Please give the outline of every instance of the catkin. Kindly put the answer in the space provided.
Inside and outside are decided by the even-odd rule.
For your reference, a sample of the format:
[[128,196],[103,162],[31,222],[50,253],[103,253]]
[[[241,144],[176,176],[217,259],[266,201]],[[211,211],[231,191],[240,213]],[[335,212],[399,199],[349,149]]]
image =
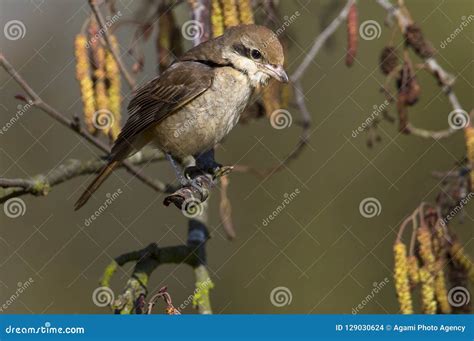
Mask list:
[[407,260],[408,270],[408,271],[410,282],[413,286],[419,283],[420,281],[418,260],[416,256],[409,256]]
[[413,308],[408,275],[408,267],[407,258],[406,247],[402,242],[397,241],[394,246],[394,254],[395,262],[394,277],[396,290],[401,312],[404,314],[413,314]]
[[240,0],[237,2],[238,6],[240,21],[241,24],[252,24],[254,23],[254,19],[252,7],[251,0]]
[[[94,71],[95,81],[95,95],[97,110],[98,114],[93,118],[96,120],[96,124],[104,134],[108,134],[111,126],[108,122],[112,122],[112,117],[102,117],[102,115],[108,115],[108,98],[106,86],[105,81],[105,51],[104,47],[100,44],[96,44],[93,51],[96,70]],[[107,124],[102,124],[104,123],[98,120],[107,119]]]
[[96,129],[93,123],[93,118],[96,108],[93,85],[90,73],[90,66],[87,48],[87,39],[85,35],[81,34],[76,36],[75,43],[76,69],[76,77],[80,85],[81,97],[83,105],[83,109],[84,119],[87,130],[91,133],[95,133]]
[[474,191],[474,127],[470,126],[467,126],[465,130],[465,137],[467,153],[467,158],[470,164],[471,168],[470,175],[471,191]]
[[[111,128],[109,132],[109,137],[114,141],[118,136],[120,132],[121,108],[121,82],[119,69],[116,61],[113,56],[111,52],[107,50],[106,54],[105,67],[107,80],[109,85],[108,89],[109,107],[110,112],[112,113],[114,118],[112,124]],[[110,35],[111,48],[117,51],[118,49],[118,44],[115,36]]]
[[456,241],[452,244],[451,249],[451,255],[453,259],[454,260],[463,268],[464,268],[468,275],[471,281],[474,281],[474,266],[472,261],[470,257],[466,255],[463,248],[459,242]]
[[439,268],[436,275],[434,283],[435,293],[437,301],[438,302],[440,311],[445,314],[449,314],[452,312],[451,305],[449,304],[445,278],[444,272],[442,268],[442,264],[439,264]]
[[239,25],[239,19],[237,7],[236,2],[236,0],[222,0],[223,10],[223,15],[225,27],[228,28],[234,26]]
[[420,269],[421,290],[423,312],[426,314],[436,314],[437,304],[435,298],[435,280],[433,275],[429,269],[425,266]]
[[222,35],[224,32],[224,22],[222,10],[221,5],[219,0],[212,0],[211,5],[211,20],[213,37],[217,37]]
[[433,273],[435,269],[435,257],[433,251],[433,247],[431,239],[431,234],[427,226],[420,226],[417,231],[417,238],[419,245],[419,252],[421,259],[428,270]]

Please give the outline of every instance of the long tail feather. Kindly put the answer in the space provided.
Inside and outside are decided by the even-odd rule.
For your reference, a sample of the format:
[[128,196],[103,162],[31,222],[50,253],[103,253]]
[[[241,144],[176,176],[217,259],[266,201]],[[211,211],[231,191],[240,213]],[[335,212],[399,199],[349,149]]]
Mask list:
[[109,176],[115,168],[119,165],[119,161],[113,161],[108,164],[104,166],[101,170],[99,174],[94,180],[87,188],[75,204],[74,209],[77,210],[81,208],[90,198],[92,195],[99,187]]

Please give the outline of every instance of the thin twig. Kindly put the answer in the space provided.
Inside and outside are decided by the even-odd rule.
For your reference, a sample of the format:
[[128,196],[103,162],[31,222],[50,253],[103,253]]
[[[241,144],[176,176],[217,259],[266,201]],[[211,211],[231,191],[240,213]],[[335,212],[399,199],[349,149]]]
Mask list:
[[132,90],[135,89],[136,85],[135,79],[131,76],[124,64],[124,63],[119,54],[113,47],[107,30],[106,23],[97,3],[97,0],[89,0],[89,4],[93,13],[94,13],[96,19],[100,27],[100,32],[103,32],[103,37],[109,50],[112,54],[113,57],[117,63],[121,72]]
[[336,18],[316,37],[310,50],[305,57],[303,61],[296,70],[290,77],[290,80],[294,82],[300,79],[313,60],[319,52],[322,47],[327,40],[337,29],[341,24],[347,17],[350,8],[355,1],[356,0],[348,0],[346,4],[342,10]]
[[[27,94],[31,100],[31,104],[35,106],[66,127],[70,129],[102,151],[108,154],[110,150],[109,146],[99,139],[93,136],[74,121],[68,118],[43,100],[29,85],[19,74],[1,52],[0,54],[0,64],[5,70]],[[135,166],[126,160],[123,164],[124,168],[143,182],[155,190],[161,192],[170,192],[169,186],[156,180],[151,179],[146,176]]]
[[[464,111],[453,89],[454,77],[443,69],[443,68],[434,57],[424,58],[425,66],[438,81],[441,87],[443,92],[447,97],[454,111]],[[393,5],[389,0],[377,0],[377,3],[385,9],[390,15],[395,17],[402,33],[405,33],[408,27],[414,23],[406,8],[402,9]],[[413,135],[425,138],[439,139],[449,137],[458,130],[450,128],[442,131],[430,131],[414,127],[411,123],[407,127],[408,132]]]
[[[47,195],[52,187],[58,185],[76,177],[96,173],[105,165],[106,161],[102,159],[93,159],[86,162],[74,159],[71,159],[67,161],[43,174],[39,174],[27,179],[12,179],[0,178],[0,204],[13,197],[18,197],[27,194],[38,196],[43,196]],[[151,149],[145,149],[129,158],[129,163],[137,166],[161,160],[164,160],[164,154],[158,151]],[[159,186],[164,186],[164,184],[159,184]]]

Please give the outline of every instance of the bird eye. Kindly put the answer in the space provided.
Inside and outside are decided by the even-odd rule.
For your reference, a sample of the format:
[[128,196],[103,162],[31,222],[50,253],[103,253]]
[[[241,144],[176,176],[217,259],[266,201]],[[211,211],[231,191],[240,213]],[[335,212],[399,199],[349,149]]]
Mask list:
[[259,51],[255,49],[254,49],[252,50],[251,51],[251,56],[252,58],[257,60],[261,58],[262,56],[260,52],[261,51]]

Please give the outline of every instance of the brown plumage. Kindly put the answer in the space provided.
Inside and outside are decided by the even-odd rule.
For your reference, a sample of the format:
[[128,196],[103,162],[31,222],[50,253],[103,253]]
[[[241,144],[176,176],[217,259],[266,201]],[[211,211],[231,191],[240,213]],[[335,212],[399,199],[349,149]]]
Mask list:
[[85,204],[94,192],[123,160],[151,142],[160,149],[176,158],[181,158],[188,155],[197,156],[210,150],[233,128],[238,121],[240,113],[244,110],[257,86],[267,83],[270,77],[286,82],[288,78],[283,69],[283,49],[275,34],[265,27],[254,25],[232,27],[221,36],[196,46],[185,54],[158,77],[150,81],[137,90],[128,107],[129,117],[113,146],[108,163],[75,204],[76,210]]

